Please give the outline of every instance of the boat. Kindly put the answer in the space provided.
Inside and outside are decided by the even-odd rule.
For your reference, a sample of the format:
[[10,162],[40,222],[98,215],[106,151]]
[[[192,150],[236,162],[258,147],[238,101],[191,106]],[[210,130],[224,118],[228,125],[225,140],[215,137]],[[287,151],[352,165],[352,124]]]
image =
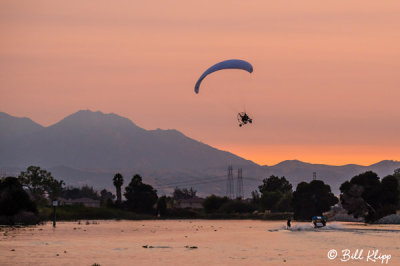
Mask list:
[[314,227],[314,228],[318,228],[326,226],[326,224],[327,218],[323,216],[316,216],[312,217],[312,223]]

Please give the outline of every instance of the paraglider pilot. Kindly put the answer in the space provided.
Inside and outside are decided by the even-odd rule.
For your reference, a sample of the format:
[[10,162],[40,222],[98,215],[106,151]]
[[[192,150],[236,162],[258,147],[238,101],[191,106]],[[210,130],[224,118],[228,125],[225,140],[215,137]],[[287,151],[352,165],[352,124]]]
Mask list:
[[248,116],[246,112],[240,112],[242,113],[238,113],[238,119],[240,128],[241,127],[246,124],[249,123],[251,124],[252,123],[252,119]]
[[[247,71],[248,73],[252,73],[253,71],[253,66],[248,62],[243,60],[237,59],[228,59],[230,60],[225,60],[218,63],[210,67],[200,76],[195,85],[194,90],[197,95],[199,92],[200,86],[203,80],[210,74],[221,70],[232,69],[237,69]],[[245,113],[247,112],[240,112],[237,117],[239,124],[240,127],[248,123],[252,123],[252,119]]]

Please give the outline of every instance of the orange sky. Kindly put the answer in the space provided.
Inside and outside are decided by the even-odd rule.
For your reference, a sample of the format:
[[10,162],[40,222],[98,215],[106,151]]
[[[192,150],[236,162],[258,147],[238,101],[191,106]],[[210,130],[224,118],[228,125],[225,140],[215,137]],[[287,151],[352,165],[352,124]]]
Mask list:
[[[264,1],[139,1],[129,0],[99,1],[28,1],[0,0],[0,110],[16,116],[26,116],[43,125],[49,125],[80,109],[116,113],[129,118],[144,129],[174,128],[193,138],[216,147],[230,151],[261,164],[271,165],[286,159],[296,159],[317,163],[343,164],[350,163],[369,164],[385,159],[400,160],[400,48],[400,1]],[[199,96],[193,93],[195,81],[207,67],[219,61],[231,58],[246,59],[254,65],[254,74],[232,70],[216,73],[203,81]],[[254,125],[240,129],[236,122],[236,112],[246,109],[254,117]]]

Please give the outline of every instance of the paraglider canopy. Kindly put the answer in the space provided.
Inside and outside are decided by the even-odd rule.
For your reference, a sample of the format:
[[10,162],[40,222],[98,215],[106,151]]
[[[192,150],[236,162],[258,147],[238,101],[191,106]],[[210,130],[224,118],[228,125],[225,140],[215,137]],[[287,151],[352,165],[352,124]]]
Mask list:
[[205,71],[200,77],[196,83],[194,89],[195,93],[199,93],[199,88],[202,81],[205,77],[214,72],[225,69],[239,69],[244,70],[252,74],[253,70],[253,69],[252,65],[248,62],[243,60],[235,59],[229,59],[231,60],[226,60],[218,63],[212,66]]

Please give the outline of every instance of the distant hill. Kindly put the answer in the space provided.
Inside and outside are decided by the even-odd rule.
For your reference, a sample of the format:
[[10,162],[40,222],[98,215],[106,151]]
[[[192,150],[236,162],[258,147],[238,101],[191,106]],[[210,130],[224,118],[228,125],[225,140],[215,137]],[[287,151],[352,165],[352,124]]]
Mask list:
[[11,116],[3,112],[0,112],[0,143],[1,147],[10,141],[21,136],[31,134],[43,128],[42,126],[34,122],[28,118],[20,118]]
[[117,171],[123,169],[174,169],[178,168],[185,169],[202,169],[212,167],[218,167],[229,164],[248,165],[255,164],[228,152],[222,151],[187,137],[175,130],[145,130],[137,126],[129,120],[114,114],[104,114],[100,112],[80,111],[65,118],[54,125],[34,131],[29,134],[23,134],[11,142],[8,150],[1,150],[0,159],[3,165],[22,167],[32,164],[40,165],[44,167],[52,167],[62,165],[78,169],[87,169],[99,171]]
[[289,161],[284,161],[274,166],[266,167],[267,175],[272,174],[289,177],[289,179],[294,185],[302,181],[311,181],[313,178],[313,174],[315,171],[317,178],[325,181],[331,186],[334,193],[338,194],[340,185],[347,180],[351,179],[354,176],[367,171],[374,171],[382,178],[393,173],[395,169],[400,168],[400,161],[395,161],[387,160],[368,166],[363,166],[351,164],[340,166],[335,166],[320,164],[305,163],[297,160],[287,160]]
[[92,185],[97,188],[112,188],[112,176],[117,172],[124,173],[126,185],[134,173],[141,173],[145,181],[151,183],[162,193],[170,193],[174,187],[194,187],[203,195],[211,193],[224,194],[226,190],[226,170],[228,165],[233,165],[234,169],[243,168],[245,196],[249,196],[251,191],[257,189],[262,179],[273,174],[287,177],[295,186],[298,182],[312,180],[312,173],[317,171],[317,177],[329,183],[336,194],[341,183],[355,175],[371,169],[382,176],[393,173],[393,169],[400,168],[400,161],[385,161],[369,166],[350,165],[338,166],[305,163],[298,161],[285,161],[273,166],[261,166],[226,151],[222,151],[190,138],[175,130],[146,130],[137,126],[130,120],[117,115],[85,110],[79,111],[48,127],[43,127],[27,118],[18,118],[0,112],[0,168],[5,169],[10,173],[16,174],[30,165],[37,165],[52,171],[55,177],[63,180],[72,185]]

